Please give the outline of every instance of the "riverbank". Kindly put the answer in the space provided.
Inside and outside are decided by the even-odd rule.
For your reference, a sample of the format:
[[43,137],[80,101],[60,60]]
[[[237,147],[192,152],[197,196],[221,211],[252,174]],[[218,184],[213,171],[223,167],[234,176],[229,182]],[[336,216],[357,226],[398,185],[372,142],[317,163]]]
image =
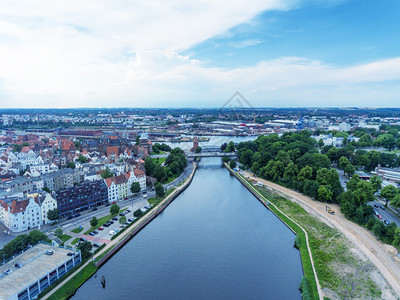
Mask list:
[[[139,223],[134,225],[131,229],[127,230],[113,240],[105,247],[103,249],[93,256],[91,260],[85,263],[72,274],[63,280],[55,287],[40,299],[67,299],[72,296],[79,287],[96,272],[99,267],[103,264],[113,255],[129,240],[149,223],[158,215],[181,193],[189,186],[192,181],[198,165],[194,162],[192,173],[190,175],[181,186],[177,187],[172,193],[168,195],[156,206],[148,213],[142,217]],[[86,272],[86,270],[90,270],[90,272]]]
[[374,237],[364,228],[348,220],[341,214],[338,206],[329,205],[335,210],[335,214],[331,215],[326,212],[326,204],[315,201],[306,196],[266,180],[253,176],[248,172],[244,172],[244,176],[250,180],[255,180],[263,184],[264,188],[254,187],[280,208],[297,221],[306,229],[310,236],[310,243],[318,276],[325,296],[332,298],[344,298],[397,299],[400,295],[399,267],[393,253],[388,251],[385,246]]
[[267,199],[240,175],[233,171],[225,162],[224,164],[225,168],[243,184],[262,204],[272,212],[293,232],[299,237],[300,243],[297,245],[299,249],[301,257],[303,268],[303,272],[309,283],[311,287],[311,291],[313,299],[323,299],[323,294],[319,282],[310,248],[309,243],[308,233],[297,223]]

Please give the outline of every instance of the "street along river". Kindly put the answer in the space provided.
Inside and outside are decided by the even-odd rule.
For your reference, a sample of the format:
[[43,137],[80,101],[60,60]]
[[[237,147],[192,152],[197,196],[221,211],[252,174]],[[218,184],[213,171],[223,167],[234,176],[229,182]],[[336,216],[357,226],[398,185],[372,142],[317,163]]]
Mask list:
[[[265,207],[223,167],[220,158],[208,158],[202,160],[191,184],[165,211],[129,242],[77,291],[73,299],[240,299],[301,299],[298,288],[302,277],[302,270],[299,252],[293,246],[295,235]],[[106,282],[105,289],[101,284],[101,279],[104,274]]]

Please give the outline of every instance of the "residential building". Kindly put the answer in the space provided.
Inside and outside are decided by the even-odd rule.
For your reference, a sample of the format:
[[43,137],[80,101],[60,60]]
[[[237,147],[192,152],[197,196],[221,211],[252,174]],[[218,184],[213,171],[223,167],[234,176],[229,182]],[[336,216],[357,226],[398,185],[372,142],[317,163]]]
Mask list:
[[108,203],[107,187],[102,179],[95,181],[86,181],[79,185],[53,192],[52,196],[56,198],[60,217],[64,217],[88,209],[104,204]]
[[125,199],[129,195],[128,188],[128,181],[124,174],[120,174],[122,175],[115,176],[108,178],[104,179],[106,185],[108,190],[108,198],[110,202],[117,201]]
[[21,198],[4,198],[0,200],[0,216],[1,222],[13,232],[19,232],[31,229],[41,225],[41,217],[39,201],[37,198],[25,197]]

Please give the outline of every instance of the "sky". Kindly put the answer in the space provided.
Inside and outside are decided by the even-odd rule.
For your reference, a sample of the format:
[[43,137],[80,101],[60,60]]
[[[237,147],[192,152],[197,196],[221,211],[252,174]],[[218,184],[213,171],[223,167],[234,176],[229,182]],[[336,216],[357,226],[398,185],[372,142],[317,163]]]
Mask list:
[[0,5],[0,108],[135,107],[221,107],[237,91],[254,107],[400,107],[400,0],[377,0],[205,0],[201,1],[179,0],[153,0],[139,1],[117,0],[58,1],[46,0],[1,0]]

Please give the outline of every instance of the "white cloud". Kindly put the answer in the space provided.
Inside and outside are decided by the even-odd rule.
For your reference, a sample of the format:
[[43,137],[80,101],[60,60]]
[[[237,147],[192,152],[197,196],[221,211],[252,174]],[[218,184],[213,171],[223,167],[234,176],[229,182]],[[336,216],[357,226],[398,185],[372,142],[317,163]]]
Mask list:
[[[347,68],[339,68],[324,63],[303,58],[283,58],[260,62],[254,66],[232,69],[207,67],[202,62],[180,53],[214,36],[226,34],[230,28],[249,21],[264,10],[289,9],[298,0],[273,0],[251,1],[247,0],[195,1],[163,1],[159,0],[139,1],[70,1],[56,2],[48,0],[28,1],[2,0],[0,6],[0,107],[48,107],[111,106],[219,106],[238,89],[257,106],[297,105],[298,100],[311,102],[321,98],[330,99],[329,103],[351,97],[379,97],[374,91],[386,89],[384,85],[369,87],[365,84],[399,80],[400,58]],[[235,46],[243,47],[257,44],[258,40],[249,40]],[[395,93],[385,93],[390,100]]]

